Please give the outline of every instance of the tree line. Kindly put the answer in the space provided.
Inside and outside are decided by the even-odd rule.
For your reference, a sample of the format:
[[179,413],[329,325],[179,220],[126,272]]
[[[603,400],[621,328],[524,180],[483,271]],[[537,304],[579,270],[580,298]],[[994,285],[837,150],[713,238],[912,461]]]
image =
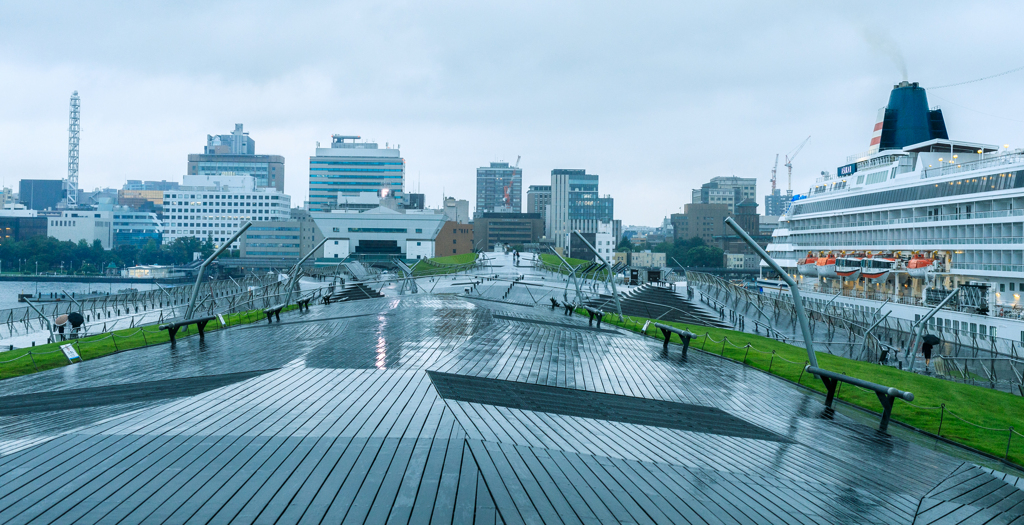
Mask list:
[[[665,253],[669,266],[676,266],[676,261],[684,267],[695,268],[715,268],[724,267],[724,251],[717,247],[707,245],[702,238],[696,236],[691,238],[674,242],[667,240],[654,246],[651,251],[657,253]],[[634,247],[629,239],[624,239],[616,249],[620,251],[633,251]]]
[[[78,242],[60,241],[52,237],[37,236],[15,242],[11,240],[0,245],[0,271],[7,272],[35,273],[38,269],[39,273],[102,274],[110,263],[119,268],[140,265],[183,265],[193,261],[193,253],[198,252],[207,258],[215,249],[212,237],[203,240],[193,237],[181,237],[168,244],[158,244],[152,238],[144,246],[120,245],[106,251],[98,239],[91,244],[84,240]],[[224,256],[239,256],[235,249],[230,255],[226,251]]]

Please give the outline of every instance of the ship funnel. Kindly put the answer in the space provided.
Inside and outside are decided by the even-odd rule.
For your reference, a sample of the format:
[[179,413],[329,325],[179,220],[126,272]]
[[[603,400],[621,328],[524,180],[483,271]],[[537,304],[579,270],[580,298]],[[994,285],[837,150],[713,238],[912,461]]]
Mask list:
[[949,139],[941,110],[937,108],[933,110],[929,109],[926,92],[917,82],[903,81],[893,87],[887,106],[880,110],[871,143],[870,152],[898,149],[914,144],[934,139]]

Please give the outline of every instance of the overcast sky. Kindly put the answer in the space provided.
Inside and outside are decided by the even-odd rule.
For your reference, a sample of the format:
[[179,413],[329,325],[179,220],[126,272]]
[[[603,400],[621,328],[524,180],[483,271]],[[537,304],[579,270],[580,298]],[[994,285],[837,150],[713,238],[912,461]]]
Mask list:
[[[856,2],[839,9],[833,2],[666,3],[532,2],[176,2],[112,3],[3,2],[0,6],[0,176],[15,192],[20,178],[61,178],[66,175],[68,99],[74,89],[82,96],[81,188],[120,187],[126,179],[181,180],[189,153],[201,153],[207,134],[227,133],[242,122],[261,153],[286,157],[286,190],[298,204],[308,197],[308,157],[335,132],[400,145],[407,165],[407,190],[426,192],[428,205],[439,206],[443,193],[475,202],[475,169],[495,160],[520,161],[526,185],[547,184],[553,168],[581,168],[601,176],[601,191],[615,197],[615,216],[626,224],[654,225],[689,202],[690,189],[718,175],[757,176],[761,212],[776,152],[785,155],[810,134],[810,142],[794,162],[793,189],[803,193],[823,169],[834,172],[847,156],[866,151],[876,113],[903,72],[926,87],[976,79],[1022,66],[1024,3]],[[1019,95],[1024,70],[981,82],[929,91],[929,103],[943,108],[951,139],[1024,147],[1024,100]],[[785,171],[780,160],[780,186],[785,189]]]

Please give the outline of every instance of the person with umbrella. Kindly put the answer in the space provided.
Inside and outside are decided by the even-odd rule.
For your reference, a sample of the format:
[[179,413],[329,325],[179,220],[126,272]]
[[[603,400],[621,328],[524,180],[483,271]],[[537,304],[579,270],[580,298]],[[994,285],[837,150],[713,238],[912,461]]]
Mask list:
[[930,365],[931,355],[933,346],[941,344],[941,340],[935,335],[931,334],[928,334],[923,337],[922,352],[925,358],[926,363],[926,367]]
[[64,332],[68,321],[68,315],[62,314],[55,319],[54,325],[57,327],[59,335],[61,341],[65,340]]
[[77,338],[81,327],[84,323],[85,320],[83,315],[79,312],[73,312],[67,315],[67,321],[71,323],[72,328],[71,332],[74,337]]

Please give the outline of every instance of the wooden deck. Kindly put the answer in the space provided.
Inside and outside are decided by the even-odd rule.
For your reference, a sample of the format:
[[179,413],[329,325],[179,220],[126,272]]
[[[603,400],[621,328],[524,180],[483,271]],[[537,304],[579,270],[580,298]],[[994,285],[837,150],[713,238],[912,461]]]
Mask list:
[[285,322],[211,332],[203,345],[196,338],[134,351],[0,383],[0,447],[0,523],[10,523],[804,523],[1024,523],[1024,492],[1018,479],[874,430],[839,414],[823,418],[821,401],[771,376],[692,350],[687,360],[661,357],[661,343],[606,326],[600,331],[555,310],[420,294],[329,305],[281,316]]

